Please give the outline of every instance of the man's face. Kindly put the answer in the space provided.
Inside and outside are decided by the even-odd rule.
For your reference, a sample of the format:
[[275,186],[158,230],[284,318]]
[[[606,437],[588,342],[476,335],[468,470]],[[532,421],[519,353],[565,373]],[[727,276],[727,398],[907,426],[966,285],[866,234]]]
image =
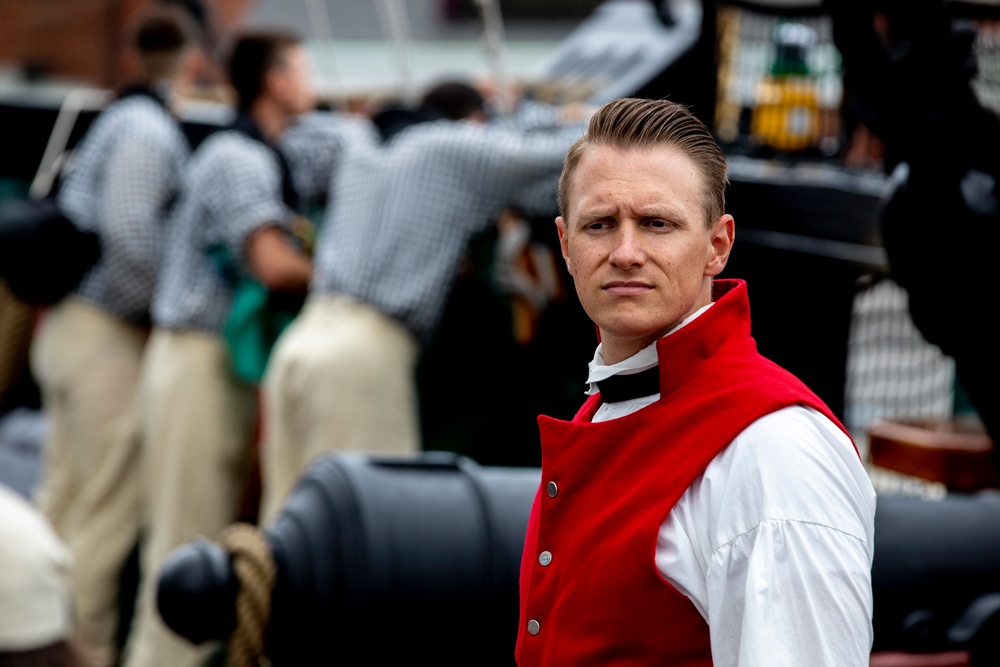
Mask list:
[[286,112],[293,115],[304,113],[313,109],[315,105],[315,94],[311,76],[308,55],[303,47],[298,45],[287,48],[280,63],[270,71],[271,88],[276,98],[282,105]]
[[569,185],[567,217],[556,220],[563,255],[585,311],[599,327],[605,363],[616,363],[634,354],[676,327],[683,319],[711,301],[711,278],[723,271],[734,238],[733,216],[725,214],[707,228],[703,177],[692,160],[674,147],[658,147],[648,150],[623,150],[596,144],[585,150]]

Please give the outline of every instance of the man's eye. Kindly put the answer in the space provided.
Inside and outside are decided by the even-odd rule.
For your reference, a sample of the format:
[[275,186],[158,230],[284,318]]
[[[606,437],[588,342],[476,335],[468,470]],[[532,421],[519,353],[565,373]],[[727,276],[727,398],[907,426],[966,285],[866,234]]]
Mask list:
[[647,225],[654,228],[665,228],[669,227],[669,223],[667,221],[659,219],[651,219],[647,221]]

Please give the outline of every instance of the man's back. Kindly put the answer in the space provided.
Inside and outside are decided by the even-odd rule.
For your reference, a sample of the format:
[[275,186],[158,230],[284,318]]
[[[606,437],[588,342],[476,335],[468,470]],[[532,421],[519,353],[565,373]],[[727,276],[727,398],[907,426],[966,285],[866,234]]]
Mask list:
[[220,333],[229,311],[236,277],[224,274],[221,254],[212,256],[213,250],[228,253],[238,267],[246,273],[245,242],[251,231],[261,224],[284,221],[292,213],[282,202],[280,169],[267,147],[237,132],[226,130],[209,137],[193,155],[183,178],[182,193],[170,222],[171,228],[163,270],[153,305],[153,324],[170,328],[189,328]]
[[421,338],[436,326],[470,237],[492,224],[504,206],[517,205],[528,210],[548,212],[554,207],[556,183],[566,148],[580,133],[572,128],[549,134],[520,134],[466,121],[439,121],[419,124],[400,133],[383,146],[353,146],[346,152],[332,190],[333,203],[327,215],[317,255],[313,292],[324,293],[338,292],[375,305],[400,321]]
[[150,91],[126,95],[102,112],[78,148],[59,194],[59,203],[76,226],[99,233],[104,251],[98,262],[84,278],[76,292],[84,299],[126,320],[141,320],[146,317],[163,251],[164,215],[178,187],[181,171],[189,153],[188,144],[176,119],[172,117],[162,101]]

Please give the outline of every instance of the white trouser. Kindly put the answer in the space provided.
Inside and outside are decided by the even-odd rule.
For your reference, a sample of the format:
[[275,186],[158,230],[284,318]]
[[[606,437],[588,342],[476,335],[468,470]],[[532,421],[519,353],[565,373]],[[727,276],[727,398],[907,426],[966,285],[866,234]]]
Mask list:
[[140,412],[144,446],[143,471],[146,532],[142,547],[141,567],[143,579],[125,662],[130,667],[190,667],[203,664],[215,646],[195,647],[171,632],[158,616],[153,602],[160,567],[171,550],[197,537],[216,538],[223,528],[237,520],[247,487],[256,417],[256,398],[253,388],[238,380],[233,372],[228,349],[221,337],[201,332],[153,329],[142,371]]
[[420,450],[420,438],[415,371],[419,348],[416,340],[400,323],[369,306],[341,296],[312,296],[301,313],[278,340],[262,382],[263,415],[261,453],[262,500],[261,521],[265,524],[274,518],[299,477],[314,457],[333,451],[412,453]]
[[78,630],[93,663],[110,666],[116,660],[115,635],[119,621],[119,599],[122,568],[138,540],[140,521],[139,493],[140,449],[136,395],[146,330],[121,320],[72,296],[51,309],[42,321],[31,351],[32,371],[40,387],[48,428],[36,500],[74,555],[73,583]]

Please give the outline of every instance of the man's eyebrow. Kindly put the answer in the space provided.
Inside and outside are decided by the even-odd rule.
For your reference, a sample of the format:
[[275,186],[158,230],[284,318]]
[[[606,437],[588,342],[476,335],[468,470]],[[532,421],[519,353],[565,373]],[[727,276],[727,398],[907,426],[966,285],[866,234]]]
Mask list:
[[660,218],[679,219],[682,215],[681,210],[668,204],[655,204],[639,208],[638,211],[645,218]]
[[616,206],[608,205],[595,205],[588,208],[584,208],[579,211],[578,216],[579,218],[596,219],[614,216],[618,209]]
[[[644,218],[665,218],[673,220],[679,220],[682,216],[681,210],[667,203],[659,203],[636,207],[633,209]],[[609,217],[614,217],[618,211],[618,207],[609,205],[595,205],[588,208],[583,208],[578,214],[579,218],[591,220]]]

